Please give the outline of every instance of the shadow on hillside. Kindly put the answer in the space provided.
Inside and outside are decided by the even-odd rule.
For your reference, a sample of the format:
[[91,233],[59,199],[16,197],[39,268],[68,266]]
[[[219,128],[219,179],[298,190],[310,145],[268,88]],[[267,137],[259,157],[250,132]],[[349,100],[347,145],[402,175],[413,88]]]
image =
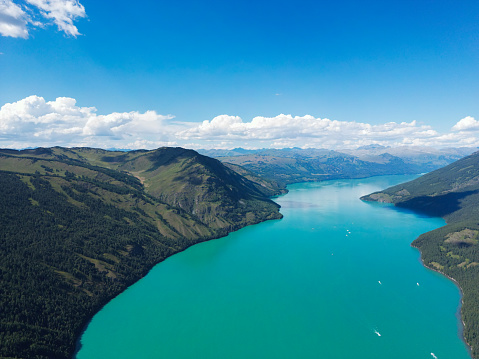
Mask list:
[[413,210],[416,212],[424,214],[429,216],[442,217],[446,216],[461,209],[461,200],[469,196],[479,193],[478,189],[473,191],[453,192],[442,195],[432,197],[428,196],[421,196],[402,202],[397,203],[396,207]]

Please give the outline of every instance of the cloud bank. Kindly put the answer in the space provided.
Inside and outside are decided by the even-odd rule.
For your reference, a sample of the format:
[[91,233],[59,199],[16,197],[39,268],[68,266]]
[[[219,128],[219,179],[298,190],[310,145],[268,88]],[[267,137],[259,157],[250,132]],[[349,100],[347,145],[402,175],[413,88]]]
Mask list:
[[12,0],[0,0],[0,34],[5,37],[24,38],[28,38],[30,28],[40,27],[44,27],[52,23],[57,25],[58,29],[68,35],[75,37],[81,35],[74,23],[74,19],[86,17],[86,13],[83,5],[76,0],[26,0],[20,5]]
[[237,116],[222,115],[201,123],[191,122],[178,123],[172,115],[161,115],[152,110],[142,113],[137,111],[100,115],[95,107],[78,107],[74,98],[60,97],[53,101],[48,101],[38,96],[30,96],[19,101],[3,105],[0,109],[0,147],[17,148],[44,146],[87,146],[104,148],[149,149],[167,145],[194,148],[282,148],[289,147],[343,149],[375,144],[390,146],[479,147],[479,122],[469,116],[458,121],[448,133],[439,133],[429,125],[419,124],[415,121],[398,123],[394,122],[373,125],[366,123],[330,120],[326,118],[318,118],[308,115],[304,116],[280,115],[273,117],[256,117],[248,122]]
[[309,115],[303,116],[294,116],[281,114],[275,117],[254,117],[251,122],[244,122],[240,117],[223,115],[216,117],[210,121],[205,121],[200,125],[178,133],[179,138],[191,140],[200,139],[213,139],[231,141],[237,140],[248,141],[252,140],[269,141],[294,145],[302,144],[311,147],[335,147],[353,144],[363,145],[373,142],[405,142],[406,138],[414,137],[414,139],[428,139],[439,135],[429,126],[422,125],[418,126],[415,121],[409,123],[403,122],[398,124],[393,122],[379,125],[372,125],[365,123],[339,121],[317,118]]
[[255,117],[249,122],[244,122],[240,117],[224,115],[215,118],[177,133],[178,138],[191,141],[200,140],[208,140],[209,142],[236,143],[240,142],[245,144],[253,143],[260,147],[273,147],[278,148],[291,147],[314,148],[354,148],[365,145],[376,144],[390,146],[475,147],[479,146],[479,122],[470,117],[462,119],[452,127],[451,132],[444,134],[440,134],[429,125],[420,125],[416,121],[396,123],[392,122],[376,125],[365,123],[330,120],[326,118],[316,118],[312,116],[294,116],[281,114],[275,117]]
[[4,104],[0,109],[0,141],[1,147],[18,148],[41,146],[88,146],[108,148],[114,147],[121,148],[133,148],[156,147],[168,144],[169,131],[175,131],[174,125],[166,126],[164,122],[174,117],[160,115],[153,111],[142,113],[136,111],[103,115],[98,115],[96,107],[78,107],[74,98],[60,97],[53,101],[46,102],[44,98],[36,96],[30,96],[17,102]]

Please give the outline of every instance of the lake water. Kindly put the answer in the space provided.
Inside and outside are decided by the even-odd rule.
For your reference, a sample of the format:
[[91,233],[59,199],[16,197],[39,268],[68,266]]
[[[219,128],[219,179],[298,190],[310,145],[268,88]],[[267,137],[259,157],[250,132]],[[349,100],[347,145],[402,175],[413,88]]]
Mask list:
[[368,359],[471,358],[458,333],[460,328],[457,313],[460,297],[459,289],[446,278],[423,267],[419,259],[419,252],[409,244],[422,233],[444,225],[443,219],[421,216],[386,205],[361,202],[358,197],[414,178],[414,176],[385,176],[356,180],[341,180],[291,185],[289,194],[275,200],[282,205],[283,219],[247,227],[226,237],[197,245],[160,263],[144,278],[106,305],[93,319],[81,339],[82,348],[77,355],[78,359],[112,358],[221,359],[363,358]]

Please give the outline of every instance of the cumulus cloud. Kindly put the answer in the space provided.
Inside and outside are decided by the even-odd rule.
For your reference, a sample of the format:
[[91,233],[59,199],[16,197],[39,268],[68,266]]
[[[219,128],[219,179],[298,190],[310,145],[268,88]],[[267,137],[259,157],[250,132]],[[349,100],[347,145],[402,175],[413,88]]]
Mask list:
[[17,38],[27,38],[28,36],[27,24],[29,23],[29,17],[21,7],[16,4],[11,0],[0,0],[0,34],[3,36],[7,36]]
[[7,147],[11,147],[8,142],[17,143],[25,142],[22,147],[35,146],[51,146],[55,145],[76,146],[114,147],[118,145],[123,146],[130,144],[136,148],[141,148],[146,144],[154,147],[172,142],[168,140],[171,131],[176,130],[173,125],[169,127],[164,123],[174,117],[160,115],[153,111],[142,113],[136,111],[103,115],[98,115],[96,107],[80,107],[76,105],[76,100],[72,98],[60,97],[53,101],[45,101],[44,97],[30,96],[19,101],[3,105],[0,110],[0,141]]
[[403,139],[412,136],[416,138],[432,138],[439,134],[429,126],[423,125],[418,125],[415,121],[398,123],[393,122],[377,125],[363,123],[331,120],[326,118],[316,118],[310,115],[302,116],[295,116],[282,114],[275,117],[255,117],[249,122],[244,122],[240,117],[223,115],[216,117],[210,121],[204,121],[199,125],[178,133],[179,138],[187,140],[210,139],[214,138],[218,140],[249,140],[272,141],[275,147],[283,145],[289,145],[317,147],[331,147],[348,146],[352,144],[387,143],[401,143]]
[[479,130],[479,121],[476,121],[473,117],[469,116],[467,116],[456,123],[452,128],[453,131],[475,131]]
[[29,27],[43,27],[52,23],[57,25],[58,29],[68,35],[75,37],[81,34],[73,23],[76,19],[86,17],[85,7],[77,0],[26,0],[22,6],[15,3],[11,0],[0,0],[0,34],[3,36],[28,38],[29,34]]
[[352,149],[365,145],[376,144],[391,146],[479,147],[479,122],[470,116],[457,122],[448,133],[439,133],[430,126],[413,121],[396,123],[392,122],[373,124],[350,121],[340,121],[314,117],[309,115],[304,116],[280,115],[273,117],[264,117],[258,116],[247,122],[238,116],[222,115],[201,123],[193,122],[177,122],[172,115],[161,115],[154,111],[147,111],[143,113],[136,111],[99,114],[95,107],[78,106],[75,99],[61,96],[53,101],[46,101],[43,97],[30,96],[19,101],[5,104],[0,109],[0,147],[17,148],[44,146],[82,146],[125,149],[150,149],[162,146],[180,146],[199,149],[226,148],[275,148],[296,147],[307,148]]

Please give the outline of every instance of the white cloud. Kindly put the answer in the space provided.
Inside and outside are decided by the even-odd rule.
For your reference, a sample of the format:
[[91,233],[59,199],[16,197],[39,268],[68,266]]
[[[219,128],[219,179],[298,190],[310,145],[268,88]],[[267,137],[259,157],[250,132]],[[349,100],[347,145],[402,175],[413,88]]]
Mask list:
[[479,121],[476,121],[473,117],[469,116],[467,116],[456,123],[452,128],[453,131],[472,131],[479,130]]
[[337,147],[360,143],[392,142],[399,143],[406,137],[411,136],[418,138],[431,138],[438,135],[430,126],[418,125],[415,121],[398,123],[393,122],[377,125],[364,123],[340,121],[317,118],[309,115],[303,116],[294,116],[281,114],[275,117],[255,117],[249,122],[245,122],[240,118],[236,116],[221,115],[209,121],[205,121],[199,125],[177,133],[180,138],[186,140],[215,139],[219,141],[227,140],[272,141],[275,147],[283,145],[290,145],[316,147]]
[[4,104],[0,110],[0,141],[4,147],[10,147],[10,142],[19,143],[24,142],[23,147],[33,146],[76,145],[85,145],[99,147],[113,147],[130,143],[134,145],[149,144],[155,146],[162,143],[169,143],[170,132],[174,131],[177,127],[164,125],[166,121],[173,117],[160,115],[153,111],[142,113],[136,111],[103,115],[97,115],[96,107],[80,107],[76,105],[76,100],[72,98],[60,97],[53,101],[46,102],[43,97],[35,96],[30,96],[17,102]]
[[237,116],[222,115],[201,123],[174,121],[171,115],[161,115],[154,111],[147,111],[143,113],[136,111],[99,114],[95,107],[78,106],[74,98],[60,97],[50,102],[39,96],[30,96],[19,101],[6,104],[0,108],[0,147],[19,148],[42,146],[81,146],[130,149],[146,148],[150,149],[162,146],[181,146],[191,148],[218,148],[229,149],[237,147],[250,148],[283,148],[287,147],[344,149],[373,144],[389,146],[475,147],[479,147],[479,133],[471,130],[479,128],[478,123],[471,116],[461,120],[447,133],[439,133],[428,125],[420,124],[415,121],[397,123],[393,122],[378,124],[330,120],[326,118],[318,118],[308,115],[303,116],[281,115],[274,117],[256,117],[248,122]]
[[29,21],[28,15],[23,11],[21,7],[16,4],[11,0],[0,0],[0,35],[17,38],[27,38],[28,34],[27,25]]
[[57,25],[59,30],[64,32],[68,35],[76,37],[80,34],[77,28],[73,23],[74,19],[86,17],[85,7],[76,0],[25,0],[30,4],[36,6],[44,17],[53,21]]
[[56,24],[59,30],[70,36],[77,37],[80,33],[74,23],[76,19],[86,17],[85,7],[77,0],[25,0],[23,7],[13,2],[13,0],[0,0],[0,34],[3,36],[28,38],[29,34],[29,27],[43,27],[51,23]]

